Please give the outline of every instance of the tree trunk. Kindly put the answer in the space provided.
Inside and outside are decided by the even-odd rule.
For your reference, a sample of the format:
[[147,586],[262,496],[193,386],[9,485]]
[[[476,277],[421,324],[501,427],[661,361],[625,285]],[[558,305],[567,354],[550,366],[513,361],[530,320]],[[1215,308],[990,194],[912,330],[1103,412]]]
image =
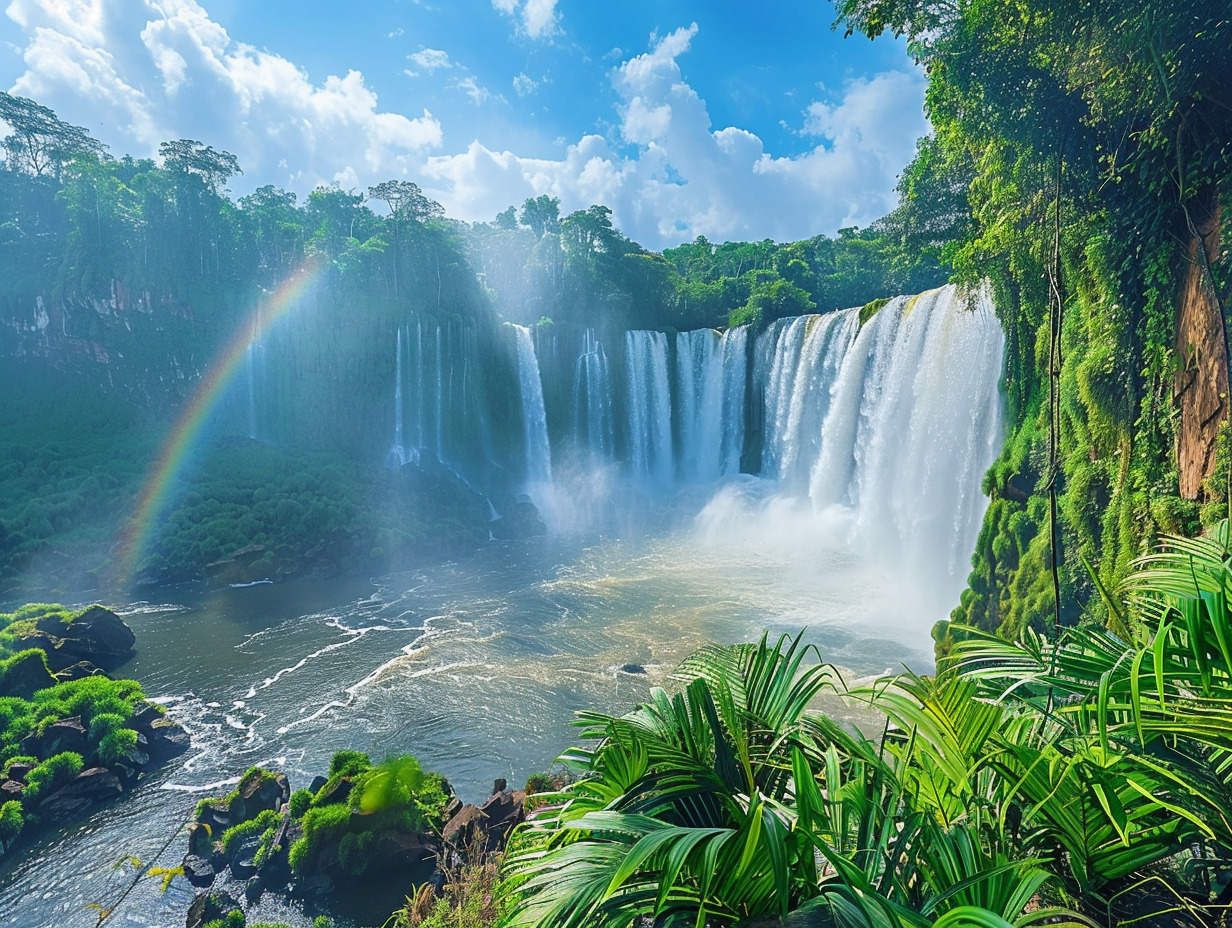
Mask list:
[[1176,339],[1177,369],[1174,392],[1180,415],[1177,438],[1177,452],[1180,492],[1185,499],[1198,500],[1202,494],[1204,481],[1214,469],[1219,430],[1228,417],[1228,351],[1223,312],[1210,271],[1211,264],[1217,259],[1220,236],[1220,212],[1217,190],[1213,188],[1196,198],[1189,208],[1189,242],[1186,268],[1182,276],[1177,312]]

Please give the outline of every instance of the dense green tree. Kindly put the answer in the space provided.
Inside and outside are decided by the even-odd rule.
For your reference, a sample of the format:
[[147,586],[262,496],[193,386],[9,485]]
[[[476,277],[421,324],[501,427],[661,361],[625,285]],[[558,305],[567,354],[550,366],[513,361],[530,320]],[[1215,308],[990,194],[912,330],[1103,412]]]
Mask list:
[[105,150],[105,146],[90,136],[86,130],[60,120],[52,110],[29,99],[0,92],[0,123],[6,123],[13,131],[3,139],[9,165],[12,170],[27,172],[37,177],[51,176],[58,179],[65,165],[77,157],[93,155],[98,158]]
[[304,220],[298,209],[295,194],[269,185],[265,185],[239,200],[241,224],[256,248],[255,258],[258,268],[266,272],[271,282],[282,279],[303,259],[305,239]]
[[214,192],[218,192],[232,176],[242,174],[237,157],[229,152],[217,150],[196,140],[182,139],[160,143],[159,153],[168,169],[174,172],[196,175]]
[[560,226],[559,199],[544,194],[534,198],[528,198],[524,203],[519,214],[519,222],[532,230],[536,237],[541,237],[546,234],[554,234],[560,230]]

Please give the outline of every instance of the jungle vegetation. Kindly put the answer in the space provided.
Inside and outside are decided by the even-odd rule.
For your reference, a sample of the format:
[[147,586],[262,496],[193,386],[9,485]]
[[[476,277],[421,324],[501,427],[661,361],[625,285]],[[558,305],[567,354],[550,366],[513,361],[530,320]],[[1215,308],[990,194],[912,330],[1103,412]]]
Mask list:
[[1028,631],[1016,642],[970,627],[954,627],[955,643],[932,677],[907,673],[852,687],[800,637],[702,649],[678,669],[676,693],[655,689],[646,703],[621,716],[582,712],[578,722],[584,744],[561,757],[578,774],[515,834],[503,871],[509,925],[626,927],[646,918],[665,926],[774,924],[790,912],[810,911],[809,925],[896,926],[1117,925],[1166,915],[1176,924],[1214,924],[1223,918],[1232,894],[1229,770],[1232,692],[1232,550],[1226,521],[1203,539],[1170,538],[1133,566],[1124,600],[1110,601],[1116,631],[1091,624],[1046,638]]
[[1161,532],[1191,534],[1227,515],[1228,342],[1226,316],[1232,273],[1220,226],[1232,189],[1232,114],[1222,50],[1232,34],[1232,12],[1226,3],[1132,4],[1111,0],[954,3],[925,0],[839,0],[835,6],[848,33],[901,35],[928,76],[926,107],[935,132],[923,141],[901,184],[911,237],[940,247],[961,281],[989,280],[1008,341],[1004,390],[1011,427],[1002,456],[984,482],[991,499],[969,583],[954,619],[1008,635],[1074,623],[1089,611],[1104,613],[1099,588],[1111,589]]

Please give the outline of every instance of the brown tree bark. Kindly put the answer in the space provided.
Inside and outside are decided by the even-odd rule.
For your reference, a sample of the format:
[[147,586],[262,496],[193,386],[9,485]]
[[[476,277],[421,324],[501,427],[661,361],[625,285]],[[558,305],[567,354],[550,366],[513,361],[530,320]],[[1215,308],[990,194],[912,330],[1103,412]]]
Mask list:
[[1204,481],[1214,469],[1219,429],[1228,417],[1228,354],[1222,307],[1209,269],[1217,259],[1220,240],[1220,212],[1217,191],[1213,188],[1188,207],[1189,242],[1186,268],[1182,276],[1176,318],[1176,352],[1178,364],[1174,385],[1174,394],[1180,416],[1177,438],[1177,457],[1181,497],[1192,500],[1201,498]]

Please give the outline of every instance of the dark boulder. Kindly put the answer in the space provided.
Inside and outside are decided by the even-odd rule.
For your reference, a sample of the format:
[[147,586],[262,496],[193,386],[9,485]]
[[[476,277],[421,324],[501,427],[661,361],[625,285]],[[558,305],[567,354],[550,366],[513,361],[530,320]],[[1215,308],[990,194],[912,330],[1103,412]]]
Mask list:
[[232,875],[238,880],[248,880],[257,874],[258,868],[255,858],[262,842],[262,836],[259,834],[250,836],[242,841],[231,852],[229,865]]
[[208,859],[199,855],[190,853],[185,857],[182,865],[185,877],[192,886],[199,888],[206,888],[213,884],[216,877],[215,870]]
[[517,499],[505,503],[500,517],[490,523],[490,530],[493,536],[502,540],[519,540],[546,535],[547,527],[539,511],[529,499]]
[[513,828],[525,820],[525,806],[526,794],[523,790],[512,791],[505,789],[495,792],[479,809],[484,818],[486,831],[489,837],[489,847],[494,848],[503,846]]
[[148,753],[153,763],[160,764],[187,751],[192,741],[187,731],[173,720],[164,717],[160,717],[149,724],[144,732],[139,729],[139,733],[144,733],[148,740]]
[[5,779],[0,784],[0,805],[7,801],[14,800],[20,801],[24,793],[25,787],[23,783],[12,779]]
[[620,671],[630,674],[640,675],[647,673],[643,665],[634,663],[626,663],[620,667]]
[[53,672],[61,672],[81,662],[87,662],[105,669],[113,669],[132,656],[136,636],[123,620],[109,609],[96,605],[90,607],[67,623],[53,617],[45,617],[37,621],[34,632],[25,636],[19,641],[21,647],[37,647],[46,653],[49,666]]
[[15,762],[9,764],[7,768],[7,776],[12,779],[24,783],[28,774],[32,770],[35,765],[29,762]]
[[87,731],[79,715],[69,718],[60,720],[49,725],[41,735],[32,734],[22,740],[20,747],[23,754],[43,758],[48,758],[63,752],[70,751],[84,756],[89,753],[89,740]]
[[264,811],[279,811],[290,795],[289,781],[284,774],[274,774],[258,769],[253,769],[240,782],[228,808],[228,815],[231,822],[237,824],[254,818]]
[[71,782],[49,794],[38,806],[38,814],[52,821],[60,821],[79,814],[94,805],[118,797],[124,791],[119,778],[107,768],[96,767],[83,771]]
[[210,922],[224,919],[230,912],[240,910],[240,906],[236,899],[228,894],[216,891],[206,891],[198,894],[194,899],[188,911],[186,922],[186,928],[202,928]]
[[345,803],[348,799],[353,788],[353,784],[349,777],[333,777],[316,792],[316,804],[323,805]]
[[328,778],[324,776],[318,775],[311,782],[308,788],[311,793],[316,794],[328,783]]
[[447,821],[441,832],[442,842],[456,850],[460,850],[470,845],[476,840],[476,836],[484,831],[484,818],[478,807],[471,804],[466,804]]
[[207,826],[215,840],[221,839],[222,833],[233,824],[226,808],[219,804],[220,800],[213,800],[202,803],[199,807],[196,814],[196,822]]
[[215,851],[215,839],[221,833],[214,831],[218,825],[200,822],[195,822],[188,827],[188,853],[189,857],[211,858]]
[[72,644],[71,652],[81,655],[71,662],[87,661],[104,668],[113,668],[132,656],[136,640],[135,634],[123,620],[112,611],[96,604],[79,615],[68,624],[67,631],[59,648],[63,650],[66,645]]
[[[441,841],[455,852],[465,857],[474,851],[482,855],[499,849],[504,846],[512,829],[525,820],[526,792],[521,790],[497,789],[482,806],[464,805],[447,822],[441,832]],[[506,782],[499,778],[495,785],[499,786]]]

